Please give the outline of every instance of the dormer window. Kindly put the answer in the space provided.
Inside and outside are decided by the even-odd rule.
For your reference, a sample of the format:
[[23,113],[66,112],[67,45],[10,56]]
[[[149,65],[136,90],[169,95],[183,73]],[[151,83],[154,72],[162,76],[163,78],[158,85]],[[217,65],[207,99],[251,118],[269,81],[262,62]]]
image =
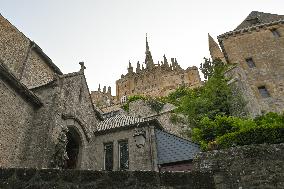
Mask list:
[[254,62],[252,58],[247,58],[246,61],[249,68],[253,68],[256,67]]
[[272,29],[271,31],[274,37],[279,38],[280,36],[280,34],[278,30],[276,29]]

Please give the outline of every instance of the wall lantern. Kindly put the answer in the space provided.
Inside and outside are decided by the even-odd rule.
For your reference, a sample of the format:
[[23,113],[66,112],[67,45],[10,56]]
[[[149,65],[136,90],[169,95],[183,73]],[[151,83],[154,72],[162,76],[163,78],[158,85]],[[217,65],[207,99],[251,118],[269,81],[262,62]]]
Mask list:
[[134,135],[133,135],[135,142],[136,146],[139,148],[144,147],[146,139],[146,132],[142,129],[135,129]]

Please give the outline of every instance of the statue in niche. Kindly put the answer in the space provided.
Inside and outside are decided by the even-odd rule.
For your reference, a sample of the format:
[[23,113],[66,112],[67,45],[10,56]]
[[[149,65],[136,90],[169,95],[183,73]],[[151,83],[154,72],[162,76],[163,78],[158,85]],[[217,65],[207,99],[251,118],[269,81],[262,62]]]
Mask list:
[[63,128],[58,138],[58,142],[55,146],[55,153],[53,155],[51,163],[51,167],[56,168],[62,168],[60,169],[66,168],[67,165],[66,164],[67,160],[69,159],[66,150],[66,146],[68,141],[67,139],[67,135],[68,129],[67,128]]

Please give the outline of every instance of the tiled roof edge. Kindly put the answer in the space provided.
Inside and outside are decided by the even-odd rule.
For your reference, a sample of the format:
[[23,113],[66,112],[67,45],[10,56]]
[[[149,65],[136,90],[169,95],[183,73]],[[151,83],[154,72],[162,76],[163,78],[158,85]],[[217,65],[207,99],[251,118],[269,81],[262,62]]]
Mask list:
[[237,30],[230,31],[220,35],[217,37],[219,41],[220,40],[223,38],[228,38],[228,37],[233,35],[242,34],[250,31],[257,30],[270,26],[276,25],[279,24],[284,24],[284,19],[281,19],[277,21],[267,22],[269,23],[264,23],[249,27]]

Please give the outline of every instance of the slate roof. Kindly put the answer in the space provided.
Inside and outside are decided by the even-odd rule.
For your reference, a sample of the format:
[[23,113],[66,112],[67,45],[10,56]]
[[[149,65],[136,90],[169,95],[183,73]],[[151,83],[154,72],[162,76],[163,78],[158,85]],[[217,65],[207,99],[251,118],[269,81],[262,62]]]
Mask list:
[[161,130],[156,129],[155,132],[157,148],[158,162],[159,165],[163,164],[177,162],[188,160],[192,160],[194,157],[194,155],[200,151],[199,145],[188,140],[179,137]]
[[145,122],[145,120],[141,118],[134,117],[123,115],[117,115],[113,117],[111,117],[99,123],[97,127],[97,131],[103,131],[112,129],[117,128],[125,127],[139,123]]
[[256,25],[268,23],[281,20],[284,20],[284,15],[281,15],[266,13],[256,11],[252,11],[247,17],[235,30],[238,30],[254,26]]

